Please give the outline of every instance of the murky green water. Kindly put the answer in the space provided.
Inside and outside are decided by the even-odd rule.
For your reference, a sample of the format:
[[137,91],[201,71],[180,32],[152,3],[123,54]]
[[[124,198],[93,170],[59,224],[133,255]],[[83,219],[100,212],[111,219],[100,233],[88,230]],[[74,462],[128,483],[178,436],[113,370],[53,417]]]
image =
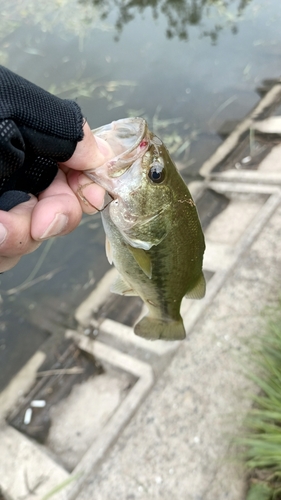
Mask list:
[[[150,125],[165,141],[176,160],[188,166],[190,178],[196,175],[201,165],[222,141],[216,132],[225,120],[241,120],[260,99],[255,89],[266,78],[280,77],[281,45],[281,0],[175,0],[141,0],[117,2],[117,0],[50,0],[46,3],[33,0],[0,0],[0,63],[61,97],[76,99],[93,128],[128,115],[140,115],[146,117]],[[0,325],[0,388],[4,386],[17,367],[21,366],[49,334],[73,323],[73,310],[101,277],[108,267],[103,250],[103,232],[98,216],[85,218],[82,225],[71,235],[44,244],[35,253],[24,258],[15,269],[1,276],[0,286],[2,299]]]

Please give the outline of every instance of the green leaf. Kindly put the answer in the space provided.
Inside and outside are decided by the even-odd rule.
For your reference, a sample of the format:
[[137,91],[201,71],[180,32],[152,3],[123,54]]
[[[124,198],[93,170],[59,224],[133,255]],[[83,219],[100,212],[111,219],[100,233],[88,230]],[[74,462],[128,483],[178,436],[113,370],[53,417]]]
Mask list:
[[257,483],[252,485],[247,495],[246,500],[271,500],[272,498],[273,490],[270,488],[265,484],[261,483]]

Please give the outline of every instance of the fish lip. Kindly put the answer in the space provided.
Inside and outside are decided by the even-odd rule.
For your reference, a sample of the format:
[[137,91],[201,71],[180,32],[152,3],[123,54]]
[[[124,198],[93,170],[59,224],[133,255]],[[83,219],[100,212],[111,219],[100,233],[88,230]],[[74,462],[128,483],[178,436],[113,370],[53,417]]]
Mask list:
[[[106,131],[117,129],[119,124],[124,126],[132,124],[136,125],[137,123],[139,126],[139,133],[137,134],[135,142],[128,148],[121,153],[117,155],[107,162],[109,169],[112,167],[111,177],[118,177],[122,175],[132,164],[140,155],[144,154],[145,150],[143,150],[138,154],[134,157],[126,160],[126,157],[135,150],[136,150],[146,136],[148,136],[148,126],[146,120],[140,117],[131,118],[131,117],[111,122],[111,123],[93,130],[92,129],[93,134],[99,137],[103,138]],[[120,164],[124,159],[126,164],[123,168],[119,168],[115,173],[114,166],[118,163]],[[149,144],[149,137],[147,137],[148,146]]]
[[[113,199],[117,199],[115,181],[128,171],[138,159],[142,158],[150,146],[151,142],[151,136],[146,121],[142,118],[138,117],[136,118],[126,118],[110,123],[92,131],[93,134],[106,140],[116,154],[114,157],[106,161],[100,166],[92,170],[85,171],[86,175],[92,180],[109,192]],[[116,135],[113,131],[117,130]]]

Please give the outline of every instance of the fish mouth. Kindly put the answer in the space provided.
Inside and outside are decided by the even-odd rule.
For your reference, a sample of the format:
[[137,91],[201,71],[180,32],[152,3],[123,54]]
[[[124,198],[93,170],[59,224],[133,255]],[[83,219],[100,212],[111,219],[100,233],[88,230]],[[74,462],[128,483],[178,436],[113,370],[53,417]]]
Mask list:
[[128,118],[117,120],[96,129],[92,130],[93,134],[101,138],[107,142],[117,157],[123,154],[132,152],[139,144],[142,139],[143,139],[147,129],[147,122],[142,118],[136,117],[134,118]]
[[92,131],[94,135],[106,141],[114,154],[113,158],[107,161],[105,165],[94,170],[97,172],[106,169],[108,177],[112,178],[119,177],[131,166],[134,161],[145,153],[149,146],[148,128],[146,121],[142,118],[136,117],[138,118],[127,118],[118,120],[106,125]]
[[127,118],[118,120],[91,131],[95,136],[100,138],[107,142],[112,152],[112,158],[106,160],[104,164],[94,169],[83,172],[93,181],[102,187],[110,194],[114,200],[117,196],[117,191],[119,191],[120,183],[124,185],[126,175],[122,177],[130,168],[137,165],[150,146],[150,133],[146,122],[143,118],[138,117],[134,118]]

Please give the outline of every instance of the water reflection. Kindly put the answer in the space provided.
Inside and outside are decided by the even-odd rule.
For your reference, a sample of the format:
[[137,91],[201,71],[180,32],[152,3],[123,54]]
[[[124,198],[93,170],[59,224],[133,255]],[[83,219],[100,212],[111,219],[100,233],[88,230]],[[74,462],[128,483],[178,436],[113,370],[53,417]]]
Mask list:
[[[53,32],[63,27],[64,31],[74,34],[82,40],[90,29],[112,30],[116,31],[115,40],[119,39],[125,26],[147,10],[151,12],[155,21],[163,15],[166,19],[166,35],[168,39],[177,38],[186,42],[189,38],[188,28],[195,25],[199,27],[201,36],[209,37],[213,43],[217,41],[220,31],[227,27],[235,34],[238,29],[238,23],[242,20],[245,9],[253,0],[106,0],[79,0],[75,1],[57,0],[40,4],[35,0],[22,0],[14,2],[12,9],[10,0],[0,0],[1,7],[0,26],[0,41],[10,35],[21,25],[39,25],[43,33]],[[1,64],[6,63],[0,50],[0,56]],[[115,16],[114,22],[111,17]]]
[[[156,21],[161,13],[165,15],[167,22],[166,35],[168,39],[176,37],[181,40],[187,41],[189,39],[188,26],[197,25],[202,25],[201,36],[209,36],[212,42],[216,42],[220,31],[226,26],[230,28],[233,34],[237,33],[237,24],[242,15],[244,10],[252,0],[224,0],[118,0],[80,0],[79,4],[86,5],[91,4],[99,9],[100,18],[104,20],[108,18],[112,11],[117,8],[118,10],[115,26],[117,33],[116,39],[118,39],[125,25],[132,21],[137,14],[142,14],[149,6]],[[204,29],[203,21],[216,19],[210,29]],[[219,23],[216,22],[219,15]]]

